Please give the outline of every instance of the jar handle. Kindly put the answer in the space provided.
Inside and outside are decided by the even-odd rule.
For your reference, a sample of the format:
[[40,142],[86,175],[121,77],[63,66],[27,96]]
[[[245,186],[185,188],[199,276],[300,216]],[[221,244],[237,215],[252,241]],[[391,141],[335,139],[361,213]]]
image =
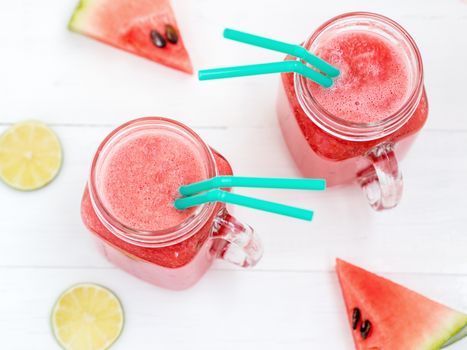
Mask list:
[[384,143],[375,147],[367,153],[366,158],[371,164],[366,168],[358,173],[357,177],[358,182],[365,193],[370,205],[376,210],[381,210],[393,208],[400,202],[403,190],[403,183],[402,174],[399,169],[398,162],[395,155],[394,148],[394,144],[390,143]]
[[212,248],[217,252],[217,257],[244,268],[254,266],[261,259],[263,252],[262,244],[259,238],[254,232],[253,228],[248,225],[242,223],[228,213],[227,209],[223,209],[219,214],[214,221],[214,227],[213,238],[215,241]]

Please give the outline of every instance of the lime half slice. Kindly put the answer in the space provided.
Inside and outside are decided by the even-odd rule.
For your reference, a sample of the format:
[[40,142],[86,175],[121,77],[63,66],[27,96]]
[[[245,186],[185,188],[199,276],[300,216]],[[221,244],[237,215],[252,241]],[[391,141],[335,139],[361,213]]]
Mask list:
[[93,284],[78,284],[68,289],[60,296],[53,309],[52,316],[52,324],[53,332],[60,345],[67,350],[99,350],[108,349],[118,338],[123,328],[124,321],[123,310],[119,299],[109,290],[101,286]]
[[26,191],[38,189],[44,186],[53,180],[59,172],[62,161],[62,152],[59,140],[55,133],[43,123],[35,121],[28,121],[13,125],[0,136],[0,178],[8,185],[16,189]]

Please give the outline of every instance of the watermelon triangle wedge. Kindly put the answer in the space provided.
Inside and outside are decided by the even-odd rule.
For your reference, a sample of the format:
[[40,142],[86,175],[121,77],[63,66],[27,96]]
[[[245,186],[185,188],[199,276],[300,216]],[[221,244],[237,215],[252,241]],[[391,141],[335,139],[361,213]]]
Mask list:
[[194,71],[173,12],[169,0],[81,0],[76,9],[69,23],[69,29],[118,48],[190,74]]
[[355,345],[357,350],[435,350],[449,345],[467,335],[467,315],[449,308],[391,281],[339,259],[337,259],[336,269],[344,298]]

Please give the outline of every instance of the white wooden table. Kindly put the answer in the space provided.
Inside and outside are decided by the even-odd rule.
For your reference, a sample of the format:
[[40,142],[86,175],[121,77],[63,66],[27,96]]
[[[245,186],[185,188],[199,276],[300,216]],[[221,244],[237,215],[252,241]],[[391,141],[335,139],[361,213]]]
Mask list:
[[[366,267],[467,313],[467,4],[465,0],[321,1],[319,5],[306,0],[240,0],[227,2],[212,0],[175,0],[173,4],[196,69],[202,68],[279,60],[281,55],[221,39],[222,29],[227,26],[299,43],[327,18],[355,9],[383,13],[401,23],[415,38],[423,54],[430,107],[429,121],[402,166],[405,178],[404,199],[397,209],[383,213],[372,212],[357,187],[331,189],[323,193],[313,193],[246,190],[242,192],[315,209],[317,214],[312,224],[238,208],[235,215],[252,225],[262,237],[265,248],[264,258],[254,270],[242,271],[219,261],[195,288],[182,292],[166,291],[140,281],[110,265],[98,252],[81,222],[79,212],[80,200],[94,151],[101,140],[114,127],[137,116],[158,115],[175,118],[191,126],[230,160],[237,174],[255,176],[299,176],[280,135],[275,114],[275,100],[279,76],[267,76],[205,82],[68,32],[65,27],[77,0],[3,1],[0,12],[0,132],[13,122],[33,118],[48,122],[62,139],[65,157],[62,172],[53,184],[35,193],[19,193],[0,183],[0,349],[57,349],[49,324],[50,309],[61,291],[74,283],[88,281],[106,285],[119,295],[125,308],[126,326],[114,349],[312,349],[351,350],[353,346],[334,269],[334,258],[340,257]],[[453,350],[467,349],[467,340],[454,346]]]

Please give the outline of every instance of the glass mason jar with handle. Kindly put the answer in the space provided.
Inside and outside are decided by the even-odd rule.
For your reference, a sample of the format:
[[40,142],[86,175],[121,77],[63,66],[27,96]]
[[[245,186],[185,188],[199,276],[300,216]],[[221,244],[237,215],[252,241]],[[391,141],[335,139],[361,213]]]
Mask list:
[[200,180],[220,175],[232,175],[232,170],[227,160],[209,146],[191,129],[173,120],[157,117],[150,117],[131,121],[119,127],[108,135],[99,147],[93,161],[90,176],[82,198],[81,213],[84,224],[96,237],[99,249],[110,262],[141,279],[162,287],[178,290],[188,288],[197,282],[207,270],[215,258],[223,259],[242,267],[254,266],[262,256],[261,243],[251,227],[241,223],[229,214],[223,203],[210,203],[184,211],[177,211],[173,206],[173,201],[178,195],[178,188],[184,181]]
[[296,163],[306,177],[325,178],[330,186],[356,182],[362,187],[372,207],[377,210],[395,207],[401,199],[403,184],[398,162],[404,155],[427,119],[428,105],[423,83],[423,68],[420,53],[413,39],[399,24],[381,15],[361,12],[344,14],[328,21],[318,28],[304,44],[305,48],[327,60],[341,69],[341,74],[335,81],[335,86],[326,91],[296,73],[284,73],[277,103],[278,116],[283,136]]

